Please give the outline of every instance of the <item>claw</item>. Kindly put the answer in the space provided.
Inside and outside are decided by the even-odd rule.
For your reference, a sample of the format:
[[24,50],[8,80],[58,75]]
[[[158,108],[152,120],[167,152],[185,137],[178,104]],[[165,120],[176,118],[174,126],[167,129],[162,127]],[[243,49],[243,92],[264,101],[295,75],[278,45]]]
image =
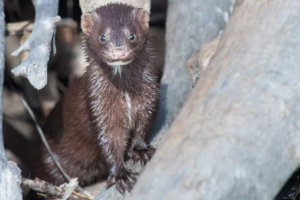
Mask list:
[[108,189],[114,185],[116,184],[116,182],[115,177],[109,177],[106,183],[106,189]]
[[[125,182],[126,178],[125,176],[125,178],[120,180],[120,184],[122,188],[125,188],[126,184]],[[124,181],[124,179],[125,179],[125,180]]]
[[124,193],[124,188],[120,185],[122,184],[116,184],[116,187],[119,192],[123,195]]
[[130,177],[134,177],[139,175],[139,173],[135,171],[128,169],[128,170],[130,174],[129,178]]
[[148,157],[148,153],[150,152],[146,152],[144,155],[144,159],[148,161],[150,158],[149,159],[150,154]]
[[136,148],[131,148],[131,149],[128,154],[129,158],[131,159],[134,164],[140,161],[141,165],[146,165],[147,163],[152,157],[156,150],[152,145],[148,145],[146,149]]
[[141,159],[141,165],[144,166],[145,166],[145,160],[143,159]]
[[114,185],[116,185],[116,189],[123,195],[125,192],[126,189],[129,193],[133,187],[133,186],[137,180],[138,179],[134,176],[138,175],[138,173],[131,170],[126,170],[128,169],[124,168],[116,172],[116,174],[114,174],[110,175],[107,181],[106,186],[107,189]]
[[129,183],[125,185],[125,188],[129,193],[132,189],[132,184]]

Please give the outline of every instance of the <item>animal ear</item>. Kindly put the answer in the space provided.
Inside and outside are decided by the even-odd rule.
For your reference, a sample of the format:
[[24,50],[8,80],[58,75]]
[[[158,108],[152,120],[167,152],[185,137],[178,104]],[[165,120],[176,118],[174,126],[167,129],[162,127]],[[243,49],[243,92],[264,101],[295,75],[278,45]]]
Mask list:
[[149,12],[143,9],[137,9],[139,10],[135,10],[134,13],[134,17],[136,17],[139,21],[140,22],[142,27],[144,30],[148,30],[149,28],[150,15]]
[[93,27],[94,27],[97,20],[100,20],[97,18],[99,18],[95,12],[89,12],[91,13],[86,13],[81,16],[81,28],[84,34],[86,35],[90,35],[92,33]]

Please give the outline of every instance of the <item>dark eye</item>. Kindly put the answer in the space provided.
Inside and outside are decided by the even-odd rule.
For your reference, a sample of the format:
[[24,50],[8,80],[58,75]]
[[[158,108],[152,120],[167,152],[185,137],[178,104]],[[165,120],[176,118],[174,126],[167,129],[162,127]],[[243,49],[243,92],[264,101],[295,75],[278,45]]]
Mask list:
[[132,42],[135,38],[136,37],[132,34],[130,34],[129,38]]
[[106,39],[105,35],[101,35],[100,37],[100,41],[103,42],[107,41],[106,40]]

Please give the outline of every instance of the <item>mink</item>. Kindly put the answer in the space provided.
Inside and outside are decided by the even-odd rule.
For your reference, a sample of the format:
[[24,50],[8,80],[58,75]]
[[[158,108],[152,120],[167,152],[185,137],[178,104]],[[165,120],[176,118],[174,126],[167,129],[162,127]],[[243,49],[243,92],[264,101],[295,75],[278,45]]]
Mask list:
[[[137,173],[128,169],[125,163],[130,158],[134,163],[139,162],[144,165],[148,162],[156,150],[149,142],[149,137],[155,120],[159,102],[159,73],[153,62],[154,53],[149,40],[149,13],[143,9],[120,3],[112,3],[98,8],[83,15],[81,21],[84,49],[88,65],[85,73],[70,86],[64,96],[57,104],[48,117],[43,128],[48,142],[55,156],[70,177],[77,177],[82,187],[107,178],[106,189],[114,185],[122,195],[126,190],[130,192],[137,179]],[[54,163],[50,155],[40,142],[35,163],[35,177],[49,182],[56,185],[66,182],[64,178]]]

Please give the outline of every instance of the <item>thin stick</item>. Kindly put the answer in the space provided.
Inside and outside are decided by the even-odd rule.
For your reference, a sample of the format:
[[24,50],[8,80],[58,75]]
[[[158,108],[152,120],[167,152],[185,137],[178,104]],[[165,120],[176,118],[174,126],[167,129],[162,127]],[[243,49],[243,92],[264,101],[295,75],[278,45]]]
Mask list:
[[[59,162],[56,159],[47,141],[41,128],[37,122],[37,121],[33,112],[23,97],[19,94],[18,94],[22,102],[27,110],[33,121],[40,136],[44,145],[51,156],[55,164],[58,168],[64,177],[69,183],[71,179],[69,176],[64,170],[61,166]],[[77,186],[77,190],[81,193],[86,195],[87,196],[91,198],[93,198],[93,196],[91,195],[82,188],[79,186]]]
[[[25,178],[22,178],[21,183],[24,186],[31,188],[31,189],[40,193],[44,193],[41,195],[44,196],[45,195],[50,197],[51,198],[61,198],[63,197],[65,192],[65,188],[61,188],[53,185],[44,181],[37,179],[33,180]],[[87,196],[85,196],[75,192],[72,192],[71,196],[69,198],[70,200],[74,199],[79,200],[91,200],[91,198]]]
[[22,96],[19,95],[22,102],[32,119],[41,138],[43,143],[45,146],[47,150],[51,156],[54,162],[59,169],[62,174],[67,181],[69,182],[72,179],[66,173],[63,169],[60,164],[56,159],[47,141],[41,128],[37,122],[34,114],[29,106]]
[[[40,136],[44,145],[49,153],[55,164],[62,174],[67,181],[70,182],[71,178],[69,176],[64,170],[56,159],[48,143],[42,130],[37,121],[33,112],[29,106],[26,101],[18,91],[17,93],[17,91],[10,81],[7,80],[8,83],[19,96],[22,102],[26,109],[33,121]],[[77,186],[76,189],[81,193],[89,197],[90,198],[95,198],[87,192],[82,188],[79,186]]]

